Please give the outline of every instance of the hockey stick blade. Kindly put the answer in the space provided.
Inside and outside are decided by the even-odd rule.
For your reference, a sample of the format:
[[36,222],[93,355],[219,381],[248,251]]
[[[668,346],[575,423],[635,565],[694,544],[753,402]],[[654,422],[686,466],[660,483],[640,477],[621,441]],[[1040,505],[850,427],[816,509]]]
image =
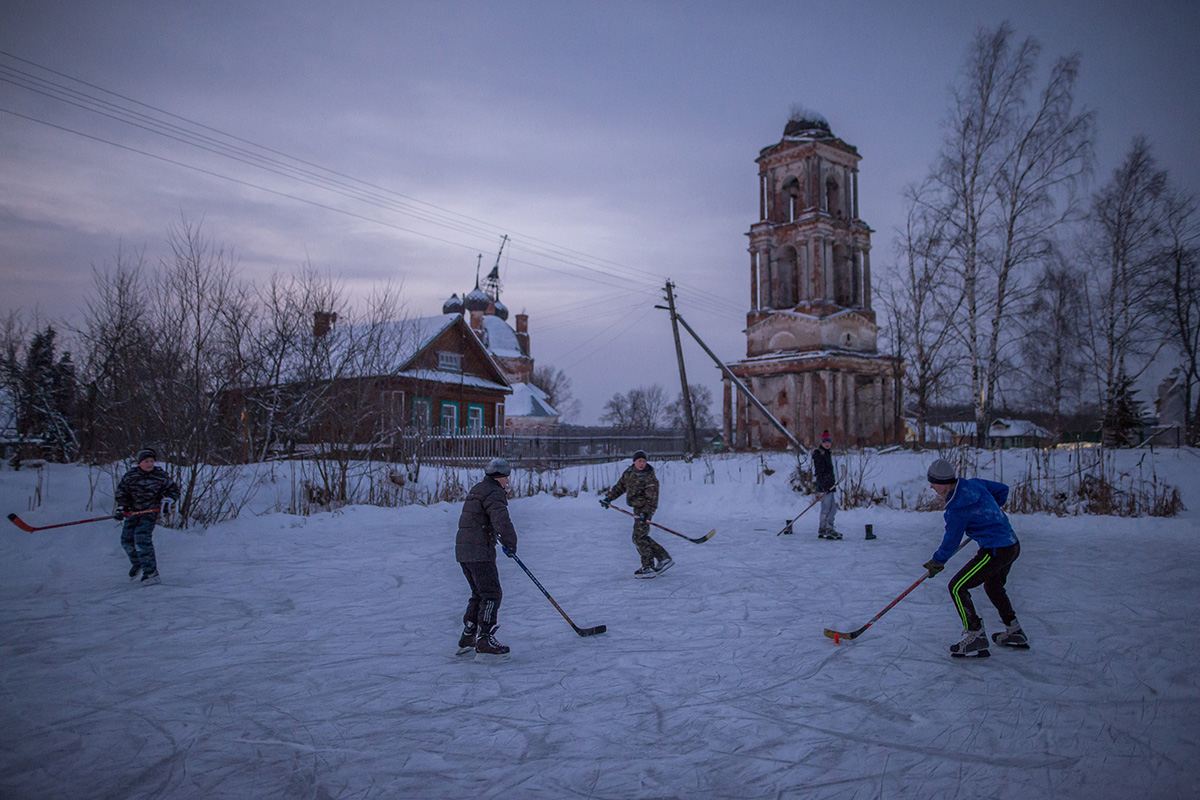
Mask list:
[[683,537],[694,543],[703,543],[709,540],[714,536],[716,532],[715,527],[702,537],[697,538]]
[[865,629],[861,629],[857,631],[846,633],[834,631],[830,629],[825,629],[824,634],[826,637],[832,639],[836,643],[843,639],[853,640],[859,636]]
[[36,528],[29,525],[22,520],[14,513],[8,514],[8,519],[16,526],[26,532],[35,532]]
[[600,625],[584,629],[574,628],[579,636],[584,637],[597,635],[605,633],[607,629],[605,625]]

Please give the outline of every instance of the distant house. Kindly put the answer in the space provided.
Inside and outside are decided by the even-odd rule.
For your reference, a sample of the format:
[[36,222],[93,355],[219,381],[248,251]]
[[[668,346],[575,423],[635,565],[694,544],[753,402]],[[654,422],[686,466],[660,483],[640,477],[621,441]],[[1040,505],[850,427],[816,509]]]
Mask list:
[[[928,423],[925,427],[925,435],[924,442],[942,445],[952,445],[956,444],[955,434],[944,426]],[[904,418],[905,442],[919,442],[919,427],[916,418]]]
[[557,427],[560,423],[560,414],[549,402],[549,398],[545,391],[535,385],[528,383],[517,383],[512,385],[512,394],[506,403],[505,412],[505,423],[509,428],[518,429],[541,427]]
[[[1054,438],[1050,432],[1030,421],[1017,419],[1009,420],[998,418],[988,427],[986,440],[982,446],[1001,449],[1049,446]],[[926,434],[926,441],[951,446],[973,446],[976,442],[976,423],[972,421],[954,421],[927,425]],[[915,420],[906,420],[909,441],[916,440],[916,427]]]
[[989,446],[1000,449],[1045,447],[1050,445],[1054,437],[1049,431],[1028,420],[1007,420],[999,418],[993,421],[988,430]]
[[[504,425],[505,403],[512,390],[501,369],[460,314],[448,314],[383,323],[368,329],[337,329],[334,315],[317,312],[309,349],[297,361],[319,362],[324,370],[297,363],[289,364],[284,374],[290,376],[277,386],[253,386],[226,393],[225,412],[241,419],[247,441],[268,441],[272,450],[322,443],[386,445],[397,433],[408,429],[453,435],[474,434]],[[376,342],[372,358],[360,360],[353,351],[369,339]],[[313,376],[306,380],[297,378],[308,370]],[[317,387],[322,402],[312,402]],[[317,360],[306,354],[320,350]]]

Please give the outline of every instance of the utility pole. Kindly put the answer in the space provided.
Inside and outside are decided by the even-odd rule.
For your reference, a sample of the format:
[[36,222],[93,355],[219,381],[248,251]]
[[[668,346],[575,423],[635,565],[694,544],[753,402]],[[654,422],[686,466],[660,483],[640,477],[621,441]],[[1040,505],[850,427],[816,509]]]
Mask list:
[[694,416],[689,387],[687,379],[676,310],[673,293],[674,284],[668,279],[665,286],[666,295],[673,331],[681,384],[681,396],[684,407],[685,417],[685,446],[688,453],[694,456],[698,454],[697,439]]

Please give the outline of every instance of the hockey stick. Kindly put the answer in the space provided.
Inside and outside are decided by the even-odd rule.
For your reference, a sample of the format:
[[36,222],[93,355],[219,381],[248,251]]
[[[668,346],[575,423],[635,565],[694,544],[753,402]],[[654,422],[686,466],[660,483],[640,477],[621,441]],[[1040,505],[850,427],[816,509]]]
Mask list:
[[600,625],[589,628],[581,628],[577,626],[532,573],[515,554],[505,550],[505,555],[515,561],[567,621],[579,636],[584,637],[606,633],[606,625]]
[[[10,513],[7,518],[19,528],[27,532],[33,532],[99,521],[114,519],[114,515],[110,514],[106,516],[75,521],[45,526],[32,526],[20,519],[16,513]],[[141,511],[126,513],[123,517],[129,517],[144,514],[159,512],[160,508],[154,508]]]
[[[659,524],[651,521],[647,521],[649,525],[653,526],[667,532],[680,537],[697,544],[706,542],[715,535],[715,528],[711,530],[703,536],[698,538],[693,538],[677,532]],[[638,515],[616,506],[609,505],[605,508],[611,508],[627,515],[635,517]]]
[[822,492],[803,510],[795,517],[788,521],[782,530],[776,534],[777,536],[791,532],[792,524],[802,516],[826,495],[829,492]]
[[[928,571],[890,603],[866,624],[853,632],[844,632],[834,631],[828,628],[824,630],[824,635],[833,640],[836,645],[842,639],[848,639],[852,640],[858,637],[876,622],[888,611],[896,605],[905,597],[930,576]],[[956,552],[966,546],[968,539],[960,545]]]

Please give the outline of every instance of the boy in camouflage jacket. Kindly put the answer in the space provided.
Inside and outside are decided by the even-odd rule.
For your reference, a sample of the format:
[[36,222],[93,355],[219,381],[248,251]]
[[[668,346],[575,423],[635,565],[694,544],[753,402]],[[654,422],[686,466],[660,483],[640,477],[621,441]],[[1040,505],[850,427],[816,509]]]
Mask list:
[[161,583],[158,573],[152,535],[160,511],[166,512],[172,503],[179,501],[180,488],[163,469],[155,464],[156,454],[154,450],[144,449],[137,454],[137,466],[132,468],[121,478],[114,495],[116,507],[113,518],[124,521],[121,537],[121,544],[131,563],[129,578],[133,581],[140,573],[143,586]]
[[633,573],[636,578],[653,578],[670,568],[674,564],[666,549],[649,536],[650,520],[657,508],[659,496],[659,483],[644,451],[638,449],[633,456],[633,463],[599,502],[606,508],[623,494],[627,494],[627,503],[635,512],[632,540],[640,556],[642,567]]

